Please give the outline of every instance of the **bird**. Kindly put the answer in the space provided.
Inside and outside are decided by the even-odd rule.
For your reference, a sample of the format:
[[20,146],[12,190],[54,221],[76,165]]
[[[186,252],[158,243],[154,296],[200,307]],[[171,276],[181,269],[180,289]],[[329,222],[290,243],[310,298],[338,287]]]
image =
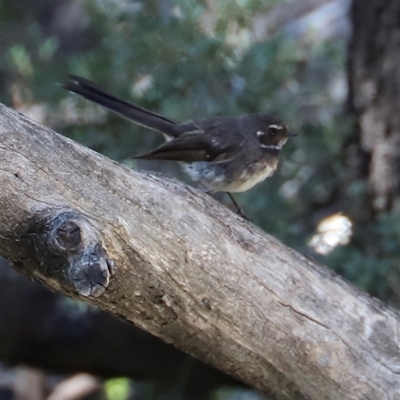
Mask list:
[[186,173],[193,181],[197,182],[211,194],[222,191],[228,194],[236,208],[237,214],[245,215],[233,197],[231,193],[247,191],[274,174],[277,168],[281,151],[288,139],[298,134],[289,130],[285,124],[276,116],[262,113],[237,116],[213,116],[201,119],[195,119],[180,123],[175,122],[161,115],[132,103],[107,92],[91,81],[81,77],[70,75],[68,81],[63,85],[64,89],[79,95],[112,111],[124,117],[137,124],[162,133],[167,141],[148,152],[132,157],[136,159],[157,160],[171,160],[178,161]]

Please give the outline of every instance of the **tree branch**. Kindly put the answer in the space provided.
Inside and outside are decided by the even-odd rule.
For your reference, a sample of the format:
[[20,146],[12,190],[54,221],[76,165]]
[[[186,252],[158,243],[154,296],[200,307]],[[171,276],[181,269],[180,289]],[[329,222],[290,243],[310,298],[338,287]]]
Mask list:
[[124,321],[94,307],[82,307],[80,303],[65,302],[64,296],[51,292],[43,285],[30,281],[10,267],[4,258],[0,257],[0,361],[13,365],[27,365],[44,370],[65,374],[70,373],[86,372],[101,377],[115,377],[126,376],[140,382],[150,381],[152,385],[152,399],[174,400],[181,399],[204,399],[211,390],[223,386],[242,386],[238,381],[178,350],[174,347]]
[[313,261],[288,248],[205,195],[178,182],[152,174],[132,171],[31,121],[12,110],[1,106],[1,201],[2,205],[0,251],[19,270],[34,277],[53,289],[78,298],[86,297],[86,301],[124,317],[141,328],[214,366],[279,399],[395,399],[400,387],[399,314],[358,291]]

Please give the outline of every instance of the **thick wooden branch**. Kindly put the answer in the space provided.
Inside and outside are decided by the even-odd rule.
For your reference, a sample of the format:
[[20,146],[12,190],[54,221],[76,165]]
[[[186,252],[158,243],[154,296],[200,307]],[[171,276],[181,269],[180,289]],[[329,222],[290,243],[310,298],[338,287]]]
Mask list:
[[399,314],[358,291],[311,260],[288,248],[202,193],[180,183],[157,175],[132,171],[31,121],[2,105],[1,112],[1,226],[0,252],[18,268],[56,290],[80,298],[128,319],[143,329],[263,391],[278,399],[397,399],[400,387]]
[[[102,377],[115,377],[126,376],[138,381],[152,381],[152,399],[174,400],[181,399],[204,399],[209,392],[220,386],[242,386],[238,381],[167,344],[131,324],[93,307],[86,308],[71,304],[66,306],[63,295],[51,292],[43,285],[32,282],[14,270],[4,258],[0,257],[0,360],[10,365],[27,365],[43,370],[65,374],[85,372]],[[179,397],[176,386],[180,386]],[[182,385],[183,374],[185,378]]]

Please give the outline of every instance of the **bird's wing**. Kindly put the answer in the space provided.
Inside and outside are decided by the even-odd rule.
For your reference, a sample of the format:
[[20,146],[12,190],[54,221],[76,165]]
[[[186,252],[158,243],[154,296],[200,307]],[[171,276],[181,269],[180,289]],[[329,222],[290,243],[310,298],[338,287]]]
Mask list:
[[207,135],[202,131],[190,131],[182,134],[178,137],[166,142],[150,152],[134,157],[140,159],[154,159],[171,160],[187,162],[224,160],[229,157],[230,149],[222,141]]

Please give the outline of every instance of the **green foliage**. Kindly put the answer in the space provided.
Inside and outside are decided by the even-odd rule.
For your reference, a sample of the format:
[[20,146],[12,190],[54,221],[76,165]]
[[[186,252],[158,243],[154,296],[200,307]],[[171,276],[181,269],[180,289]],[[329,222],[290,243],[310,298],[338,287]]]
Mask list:
[[129,379],[125,378],[113,378],[115,379],[110,379],[105,382],[104,386],[107,400],[128,400],[130,393],[130,386],[131,384]]
[[400,240],[400,216],[395,216],[388,214],[381,216],[378,220],[363,224],[362,227],[357,229],[356,236],[351,246],[338,248],[328,257],[327,261],[332,268],[363,289],[378,297],[390,300],[395,301],[393,293],[398,293],[400,286],[400,282],[398,278],[399,268]]

